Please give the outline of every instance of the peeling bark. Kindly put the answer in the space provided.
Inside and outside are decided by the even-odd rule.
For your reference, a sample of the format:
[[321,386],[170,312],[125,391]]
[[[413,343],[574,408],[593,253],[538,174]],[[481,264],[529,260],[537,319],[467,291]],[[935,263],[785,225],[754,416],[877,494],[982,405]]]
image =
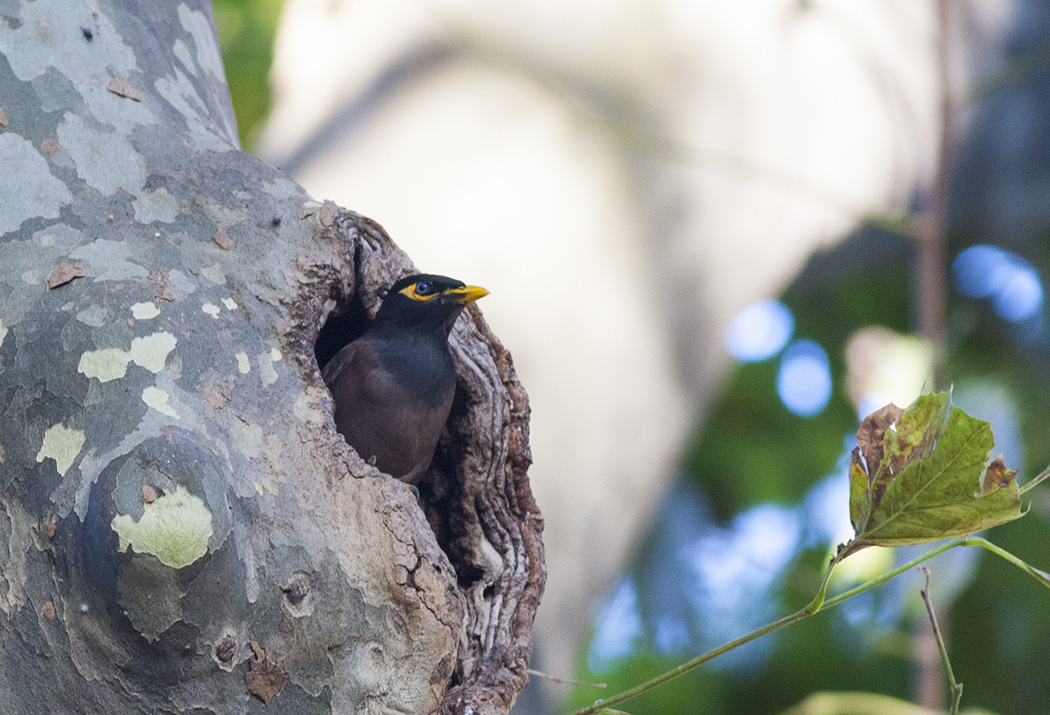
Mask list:
[[420,504],[408,488],[364,463],[335,432],[330,397],[320,377],[313,349],[321,327],[332,314],[375,312],[383,288],[415,268],[375,222],[311,198],[279,171],[240,151],[208,6],[118,2],[73,7],[61,0],[0,1],[0,94],[9,124],[0,129],[0,464],[0,641],[0,701],[10,713],[202,713],[505,713],[525,684],[532,622],[543,586],[542,521],[528,486],[528,405],[508,354],[473,307],[454,328],[451,343],[459,375],[456,403]]

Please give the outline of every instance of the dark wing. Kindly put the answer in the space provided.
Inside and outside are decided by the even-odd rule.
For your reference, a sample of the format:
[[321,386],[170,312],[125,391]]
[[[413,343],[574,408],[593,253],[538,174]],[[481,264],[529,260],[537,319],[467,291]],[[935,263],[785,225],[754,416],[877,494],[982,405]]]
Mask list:
[[424,476],[449,413],[455,385],[440,402],[425,404],[401,387],[390,373],[383,369],[367,339],[359,339],[346,346],[325,366],[322,375],[333,396],[336,428],[364,460],[375,456],[375,466],[395,477],[415,484]]
[[353,358],[362,341],[355,341],[346,345],[328,361],[321,372],[323,380],[330,390],[334,382],[338,380],[341,373],[353,359]]

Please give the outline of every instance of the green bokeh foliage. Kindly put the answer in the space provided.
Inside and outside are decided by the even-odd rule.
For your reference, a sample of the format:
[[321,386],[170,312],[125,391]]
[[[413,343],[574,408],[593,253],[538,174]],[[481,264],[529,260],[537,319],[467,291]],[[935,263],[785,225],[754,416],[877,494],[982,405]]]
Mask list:
[[271,106],[270,70],[272,63],[277,23],[283,0],[213,0],[213,7],[226,73],[243,148],[250,152]]

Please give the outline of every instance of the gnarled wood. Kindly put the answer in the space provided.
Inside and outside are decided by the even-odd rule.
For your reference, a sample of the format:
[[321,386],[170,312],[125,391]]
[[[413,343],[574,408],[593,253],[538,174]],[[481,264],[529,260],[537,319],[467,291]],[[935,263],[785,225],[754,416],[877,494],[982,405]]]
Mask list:
[[331,403],[314,358],[314,342],[328,314],[352,306],[374,311],[380,290],[412,266],[379,227],[364,217],[316,202],[277,170],[239,151],[208,6],[195,2],[172,4],[100,2],[96,8],[46,0],[21,5],[0,1],[0,102],[9,124],[0,129],[0,496],[0,693],[5,711],[24,713],[246,713],[342,713],[506,712],[524,684],[531,624],[543,583],[541,522],[528,486],[527,403],[507,354],[475,310],[459,322],[451,340],[460,375],[457,401],[422,506],[405,485],[379,474],[353,453],[333,427]]

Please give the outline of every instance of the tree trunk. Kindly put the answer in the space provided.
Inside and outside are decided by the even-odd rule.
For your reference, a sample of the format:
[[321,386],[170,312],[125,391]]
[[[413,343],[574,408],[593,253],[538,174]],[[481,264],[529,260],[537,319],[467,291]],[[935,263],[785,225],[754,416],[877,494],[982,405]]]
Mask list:
[[528,404],[508,354],[473,307],[459,321],[450,340],[459,373],[457,398],[422,498],[359,459],[334,430],[330,395],[321,381],[314,350],[321,326],[334,315],[328,335],[376,310],[382,288],[415,269],[376,223],[330,204],[314,202],[289,178],[239,149],[209,6],[202,0],[169,3],[0,0],[0,433],[0,620],[0,703],[10,713],[350,713],[507,712],[527,680],[531,626],[545,579],[540,518],[528,485]]

